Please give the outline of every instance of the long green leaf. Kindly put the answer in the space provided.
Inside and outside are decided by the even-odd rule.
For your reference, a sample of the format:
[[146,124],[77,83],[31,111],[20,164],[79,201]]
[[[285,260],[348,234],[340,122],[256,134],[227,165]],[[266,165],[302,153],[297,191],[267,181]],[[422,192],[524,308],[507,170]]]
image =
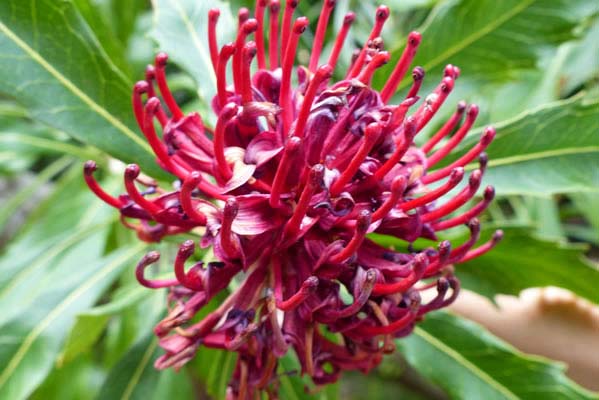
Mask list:
[[[505,233],[503,241],[492,251],[481,257],[464,264],[460,264],[456,269],[464,286],[478,293],[492,298],[497,294],[517,294],[522,290],[529,287],[539,287],[551,285],[565,288],[595,303],[599,303],[599,292],[596,284],[599,280],[599,268],[584,258],[583,247],[538,240],[532,237],[527,230],[515,228],[504,228]],[[482,233],[483,238],[488,238],[493,230],[489,229]]]
[[[445,65],[451,63],[460,67],[465,77],[487,81],[503,81],[516,76],[522,69],[533,69],[537,67],[537,60],[542,50],[548,45],[554,45],[572,38],[574,29],[579,22],[582,12],[579,7],[584,1],[556,0],[451,0],[442,2],[436,7],[420,30],[424,36],[413,65],[422,65],[430,76],[440,76]],[[411,85],[408,78],[402,82],[402,87]]]
[[[554,193],[599,191],[599,111],[599,99],[589,100],[581,97],[553,103],[524,113],[514,119],[495,125],[497,132],[496,140],[488,147],[489,164],[485,181],[495,186],[499,195],[523,194],[539,196],[548,196]],[[450,162],[464,153],[478,141],[479,133],[474,133],[466,140],[460,151],[456,151],[445,163]]]
[[428,314],[425,321],[418,325],[411,336],[397,341],[398,347],[410,363],[421,373],[444,389],[452,399],[484,399],[488,400],[511,399],[544,399],[597,399],[565,377],[563,365],[549,362],[539,357],[527,356],[492,335],[478,325],[443,312]]
[[148,173],[160,174],[160,169],[155,165],[149,146],[136,130],[130,104],[131,84],[108,57],[92,32],[73,4],[65,1],[43,0],[5,0],[0,3],[0,60],[11,68],[0,68],[0,92],[14,98],[26,107],[33,118],[63,131],[84,142],[97,147],[120,159],[141,164]]
[[86,261],[82,253],[77,253],[77,260],[87,263],[87,268],[79,268],[79,263],[65,265],[61,264],[61,269],[48,276],[50,280],[31,308],[7,322],[2,328],[2,335],[5,339],[0,349],[0,364],[4,366],[0,374],[0,398],[20,399],[25,398],[40,384],[50,371],[60,348],[61,343],[77,313],[93,304],[128,263],[132,259],[139,255],[144,246],[140,244],[131,248],[116,252],[109,257]]

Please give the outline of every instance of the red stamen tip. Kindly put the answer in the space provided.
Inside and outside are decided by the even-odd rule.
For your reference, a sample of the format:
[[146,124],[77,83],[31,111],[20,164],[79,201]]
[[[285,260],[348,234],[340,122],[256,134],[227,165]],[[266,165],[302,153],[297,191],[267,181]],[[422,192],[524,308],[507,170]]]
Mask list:
[[493,200],[495,196],[495,190],[493,186],[487,186],[485,189],[484,194],[483,196],[485,201],[489,202]]
[[472,172],[469,179],[469,185],[471,188],[478,187],[482,179],[482,173],[481,171],[477,169]]
[[187,240],[182,244],[181,244],[179,248],[177,257],[188,259],[194,253],[195,249],[195,245],[193,240]]
[[245,34],[248,35],[256,31],[258,27],[258,23],[256,19],[252,18],[244,22],[242,26],[242,29]]
[[420,44],[422,37],[421,33],[414,31],[410,33],[408,37],[408,45],[414,47],[414,46],[418,46]]
[[149,86],[149,84],[145,81],[139,81],[135,83],[134,88],[134,92],[137,94],[142,94],[148,92]]
[[453,90],[454,86],[454,79],[450,77],[445,77],[442,81],[441,89],[445,94],[449,93]]
[[457,167],[452,170],[448,180],[451,184],[456,184],[462,180],[464,176],[465,172],[463,167]]
[[210,9],[208,13],[209,19],[214,22],[219,19],[220,14],[220,10],[217,8],[212,8],[214,9]]
[[378,21],[382,22],[387,20],[390,15],[390,10],[387,6],[383,5],[382,5],[377,8],[376,17],[377,21]]
[[350,12],[345,15],[343,23],[345,25],[350,25],[354,22],[356,17],[355,14],[356,13]]
[[495,244],[499,242],[503,239],[504,235],[504,232],[501,230],[497,230],[493,235],[492,240]]
[[360,235],[364,235],[367,231],[370,225],[371,221],[371,217],[372,215],[370,211],[366,210],[362,210],[359,214],[356,220],[356,234]]
[[480,141],[481,145],[486,146],[490,144],[494,139],[496,134],[496,130],[492,127],[487,127],[481,137]]
[[95,171],[97,169],[97,165],[95,161],[89,160],[85,162],[84,167],[84,174],[88,176],[91,176]]
[[314,187],[318,187],[322,184],[324,176],[325,170],[325,168],[323,164],[316,164],[311,168],[309,176],[309,184],[313,186]]
[[136,164],[130,164],[126,167],[124,175],[126,179],[130,180],[134,180],[138,177],[140,173],[140,169],[138,165]]
[[273,13],[278,13],[280,10],[280,1],[278,0],[272,0],[270,4],[270,12]]
[[225,219],[234,219],[237,215],[239,210],[239,206],[237,201],[235,198],[231,197],[226,200],[223,212],[223,215]]
[[156,67],[160,67],[161,68],[165,67],[168,61],[168,56],[165,52],[161,52],[157,54],[155,58],[155,63]]
[[143,265],[151,264],[157,262],[160,258],[160,253],[157,251],[152,251],[143,256],[143,257],[139,264],[145,264]]
[[391,192],[401,194],[405,190],[407,183],[407,179],[404,175],[399,175],[394,178],[391,185]]
[[423,80],[423,79],[425,75],[425,71],[422,67],[418,66],[413,69],[412,74],[413,80],[416,82]]
[[300,17],[298,18],[297,18],[294,24],[293,29],[294,33],[298,34],[302,34],[306,29],[309,24],[309,20],[305,17]]

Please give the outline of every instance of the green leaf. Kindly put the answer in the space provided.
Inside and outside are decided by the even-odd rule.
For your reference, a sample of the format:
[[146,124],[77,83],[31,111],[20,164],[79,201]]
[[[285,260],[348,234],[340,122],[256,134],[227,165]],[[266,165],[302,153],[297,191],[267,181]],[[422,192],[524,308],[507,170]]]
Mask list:
[[78,356],[90,350],[105,329],[108,322],[111,317],[135,305],[146,297],[150,296],[153,292],[141,286],[124,288],[115,294],[115,300],[111,302],[85,311],[76,316],[76,322],[69,335],[59,360],[59,364],[67,363],[74,359]]
[[484,399],[488,400],[503,399],[597,399],[565,377],[563,365],[549,362],[539,357],[525,355],[492,335],[481,327],[471,322],[442,312],[427,315],[424,321],[417,325],[412,335],[397,341],[398,347],[410,363],[421,373],[444,389],[452,399]]
[[136,131],[130,100],[132,84],[109,58],[90,29],[73,4],[64,1],[44,0],[5,0],[0,3],[0,60],[11,68],[0,68],[0,91],[13,98],[26,107],[31,117],[60,130],[84,142],[97,147],[122,160],[140,164],[147,173],[165,176],[153,160],[150,147]]
[[[420,30],[424,37],[413,65],[422,65],[429,76],[441,76],[442,69],[449,63],[460,66],[463,76],[484,81],[503,81],[515,77],[522,69],[533,69],[537,67],[537,58],[545,46],[559,43],[571,39],[582,13],[580,6],[584,1],[556,0],[504,0],[500,1],[486,0],[454,0],[442,2],[433,10]],[[402,87],[410,86],[411,82],[408,78],[402,82]]]
[[[28,308],[2,326],[3,343],[0,347],[0,365],[4,366],[0,374],[0,398],[20,399],[25,398],[40,384],[50,371],[66,334],[72,324],[77,313],[95,303],[104,291],[130,261],[139,255],[144,246],[142,244],[116,252],[105,258],[85,259],[86,252],[78,251],[70,257],[65,255],[66,261],[57,265],[58,269],[48,272],[42,289],[38,295],[33,294],[33,300]],[[74,248],[79,249],[83,246],[89,251],[90,245],[89,241],[85,241]],[[2,310],[12,306],[2,302]]]
[[158,346],[158,341],[151,332],[145,339],[138,342],[117,364],[112,370],[103,384],[97,399],[119,399],[123,400],[136,399],[141,399],[151,397],[161,372],[157,370],[152,366],[153,362],[159,355],[161,351]]
[[91,400],[96,392],[101,382],[102,372],[97,364],[94,363],[93,354],[85,354],[76,361],[62,367],[55,368],[41,386],[31,395],[30,400],[46,400],[50,399],[71,400]]
[[207,40],[208,12],[211,8],[218,8],[221,13],[219,19],[217,33],[219,47],[230,41],[235,30],[236,23],[232,17],[228,4],[218,0],[209,1],[183,0],[153,0],[154,14],[154,28],[151,34],[157,42],[161,51],[165,51],[171,59],[194,78],[199,87],[198,91],[199,97],[207,103],[211,101],[216,92],[216,79],[211,61]]
[[64,170],[72,161],[70,158],[65,156],[55,161],[42,170],[31,182],[8,199],[0,210],[0,227],[3,227],[6,223],[23,204],[31,196],[38,190],[40,186],[46,183]]
[[[568,289],[582,297],[586,298],[595,303],[599,303],[599,292],[596,284],[599,280],[599,269],[583,256],[584,246],[577,246],[538,240],[531,236],[527,230],[520,228],[504,228],[504,238],[494,250],[476,259],[456,267],[457,273],[464,287],[491,298],[498,294],[512,294],[516,295],[522,290],[529,287],[556,286]],[[493,229],[487,229],[481,235],[485,239],[492,235]],[[451,241],[455,243],[461,243],[464,239]]]
[[[557,193],[576,192],[599,192],[599,174],[593,172],[599,164],[599,99],[589,100],[579,97],[546,105],[524,113],[513,119],[496,125],[497,135],[494,141],[487,149],[489,159],[488,170],[485,176],[485,182],[495,186],[498,195],[503,196],[518,194],[545,196]],[[479,140],[480,131],[468,136],[461,148],[446,159],[444,165],[462,155]],[[471,165],[471,170],[477,166]]]

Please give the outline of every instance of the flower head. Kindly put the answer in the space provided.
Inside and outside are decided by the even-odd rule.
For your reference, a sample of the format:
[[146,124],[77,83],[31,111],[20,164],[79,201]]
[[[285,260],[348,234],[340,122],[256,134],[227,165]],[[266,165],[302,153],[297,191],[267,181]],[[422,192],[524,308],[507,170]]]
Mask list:
[[[486,187],[482,201],[467,210],[454,214],[477,194],[488,159],[483,152],[495,136],[494,128],[486,128],[477,144],[458,159],[440,168],[435,168],[465,137],[478,115],[478,107],[459,102],[454,115],[420,148],[413,141],[446,101],[461,71],[449,64],[439,85],[418,105],[418,93],[425,74],[421,67],[412,69],[412,84],[405,98],[394,104],[390,103],[422,40],[419,32],[410,33],[404,51],[381,92],[370,86],[374,72],[390,60],[379,35],[389,15],[388,7],[378,7],[372,32],[342,80],[332,82],[338,57],[355,15],[348,13],[325,64],[318,66],[328,21],[336,1],[324,0],[308,66],[296,66],[297,85],[291,84],[298,41],[309,22],[305,17],[292,20],[297,1],[288,1],[282,11],[278,0],[258,0],[254,19],[245,8],[239,12],[238,38],[218,49],[216,33],[219,10],[210,10],[208,40],[218,91],[211,105],[218,118],[214,129],[207,128],[198,113],[183,114],[171,93],[164,74],[168,56],[162,52],[147,70],[146,79],[135,84],[132,100],[137,122],[156,155],[158,165],[178,178],[175,191],[162,190],[151,180],[141,176],[138,165],[128,165],[124,175],[126,194],[114,198],[101,189],[92,176],[96,166],[92,161],[85,163],[85,180],[102,200],[119,209],[125,225],[136,230],[141,241],[158,242],[165,236],[193,231],[203,233],[199,246],[212,248],[217,261],[186,266],[197,244],[189,239],[180,246],[174,265],[174,279],[149,281],[144,275],[145,268],[158,260],[159,254],[152,251],[139,262],[136,273],[140,284],[152,288],[169,288],[169,314],[154,328],[166,353],[156,361],[157,368],[180,367],[202,346],[236,351],[239,356],[229,389],[230,396],[247,399],[254,390],[272,390],[279,358],[293,348],[303,371],[319,385],[337,380],[342,371],[352,369],[368,371],[379,363],[383,353],[393,351],[393,338],[406,336],[426,313],[450,305],[460,290],[452,266],[483,254],[502,238],[498,231],[491,241],[475,249],[481,226],[476,218],[494,198],[493,187]],[[436,243],[438,232],[466,223],[471,239],[455,247],[443,240],[436,246],[415,250],[411,244],[420,237]],[[201,308],[234,282],[236,287],[218,307],[199,322],[191,321]],[[388,235],[410,244],[406,253],[380,246],[368,236],[371,232]],[[478,158],[480,164],[456,195],[447,195],[465,179],[464,166]],[[420,292],[436,289],[436,296],[426,303]],[[227,82],[227,68],[232,68],[232,82]],[[268,48],[263,32],[269,32]],[[283,14],[279,30],[279,12]],[[270,16],[266,24],[265,9]]]

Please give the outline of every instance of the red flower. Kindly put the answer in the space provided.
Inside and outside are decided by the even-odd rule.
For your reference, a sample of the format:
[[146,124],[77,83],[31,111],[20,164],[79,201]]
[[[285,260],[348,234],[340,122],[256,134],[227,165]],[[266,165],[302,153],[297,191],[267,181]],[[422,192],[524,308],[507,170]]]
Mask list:
[[[148,67],[146,79],[136,84],[132,95],[135,116],[161,167],[178,178],[177,189],[168,193],[141,176],[138,165],[129,165],[125,172],[125,194],[115,198],[104,192],[93,179],[94,162],[85,163],[85,178],[92,190],[103,200],[120,210],[123,222],[147,242],[160,241],[164,236],[193,231],[204,232],[200,247],[212,247],[218,262],[198,263],[186,270],[185,263],[193,254],[195,245],[190,239],[181,245],[175,263],[173,280],[151,281],[144,278],[144,269],[160,256],[152,251],[136,267],[139,283],[150,288],[169,288],[170,313],[155,329],[166,353],[155,362],[158,368],[183,366],[201,345],[238,352],[237,366],[229,388],[230,396],[247,399],[254,390],[273,390],[277,362],[292,346],[303,369],[318,385],[334,381],[344,369],[367,371],[379,363],[383,353],[393,351],[393,338],[406,336],[426,313],[449,305],[456,297],[460,287],[451,267],[485,253],[502,237],[499,231],[490,242],[473,249],[481,230],[477,218],[494,197],[493,187],[486,187],[482,202],[456,216],[447,217],[471,200],[479,188],[487,160],[483,152],[495,136],[494,128],[486,128],[477,145],[447,166],[429,171],[461,142],[477,118],[478,107],[460,102],[453,116],[419,149],[413,140],[446,101],[460,70],[449,64],[438,87],[413,111],[425,72],[418,66],[412,71],[413,83],[406,97],[396,105],[389,103],[410,65],[422,38],[418,32],[410,33],[404,52],[380,93],[369,85],[374,72],[390,60],[379,36],[390,10],[379,6],[370,37],[341,81],[331,82],[334,68],[354,16],[348,13],[326,64],[317,67],[329,18],[336,1],[325,1],[316,31],[309,67],[297,66],[297,87],[292,87],[292,71],[299,39],[309,23],[304,17],[291,21],[297,1],[288,1],[284,9],[279,41],[279,0],[259,1],[253,19],[246,8],[240,11],[238,39],[217,49],[216,28],[219,10],[210,10],[208,39],[219,91],[211,104],[219,119],[213,131],[204,125],[198,113],[183,115],[165,81],[166,54],[158,54],[154,67]],[[420,238],[437,241],[437,232],[467,223],[472,238],[454,249],[447,240],[432,248],[399,252],[378,245],[366,235],[376,232],[411,243]],[[239,285],[219,307],[199,322],[190,322],[197,312],[236,278]],[[463,167],[478,158],[481,167],[472,172],[464,188],[448,200],[436,201],[459,185],[465,174]],[[423,304],[420,291],[436,287],[437,297]],[[232,64],[233,83],[226,83],[227,65]],[[266,50],[262,31],[269,29],[269,46]],[[252,76],[250,66],[256,57],[258,69]],[[270,9],[269,27],[264,18],[266,6]],[[160,137],[154,129],[156,120],[163,131]],[[164,102],[156,98],[155,83]],[[141,193],[136,182],[146,187]],[[256,42],[247,40],[254,33]]]

